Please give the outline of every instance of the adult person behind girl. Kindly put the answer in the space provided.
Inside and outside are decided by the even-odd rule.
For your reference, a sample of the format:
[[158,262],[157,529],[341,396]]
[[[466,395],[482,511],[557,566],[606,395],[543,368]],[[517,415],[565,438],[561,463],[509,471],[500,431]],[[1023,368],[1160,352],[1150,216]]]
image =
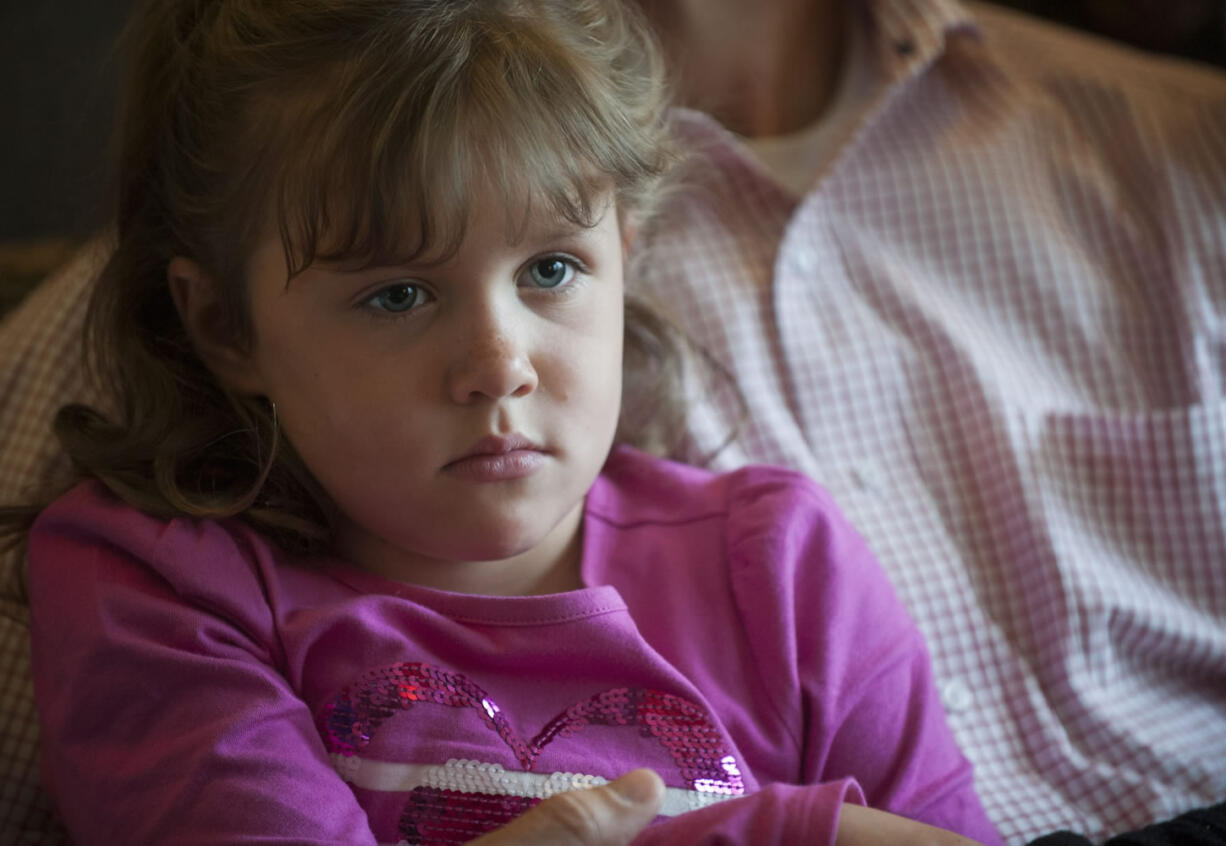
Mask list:
[[[830,488],[877,553],[929,640],[956,736],[973,761],[984,807],[1010,842],[1069,827],[1100,839],[1226,796],[1226,533],[1221,513],[1226,467],[1226,80],[1218,70],[1149,57],[983,5],[936,0],[640,0],[664,39],[683,101],[698,110],[677,116],[682,138],[707,159],[669,206],[629,284],[663,308],[732,374],[752,410],[736,443],[714,456],[714,467],[764,461],[798,467]],[[741,415],[738,397],[698,390],[685,456],[705,457]]]
[[916,819],[850,812],[849,827],[893,842],[898,836],[966,842],[934,825],[997,843],[945,721],[921,641],[880,570],[821,490],[796,472],[758,466],[719,476],[612,444],[661,436],[621,413],[623,356],[637,390],[671,368],[667,328],[623,297],[622,257],[633,227],[646,226],[668,158],[659,65],[638,16],[605,0],[392,2],[386,0],[149,2],[135,13],[120,123],[116,244],[91,301],[89,328],[117,413],[66,406],[56,428],[84,481],[44,509],[29,534],[34,679],[43,731],[45,775],[75,842],[465,842],[529,809],[542,798],[649,766],[668,787],[639,772],[620,786],[664,815],[642,842],[847,843],[841,806],[862,803]]

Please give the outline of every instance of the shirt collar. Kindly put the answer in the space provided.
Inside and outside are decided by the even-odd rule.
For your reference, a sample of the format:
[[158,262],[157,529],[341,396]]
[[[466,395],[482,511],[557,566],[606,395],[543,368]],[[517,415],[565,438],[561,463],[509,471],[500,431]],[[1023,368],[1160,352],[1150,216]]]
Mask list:
[[[902,83],[921,74],[941,58],[946,51],[951,36],[966,35],[978,39],[982,36],[980,26],[967,6],[958,0],[845,0],[854,14],[862,14],[866,37],[866,49],[874,54],[871,59],[877,67],[878,92],[864,108],[869,112],[874,111]],[[673,129],[688,146],[724,163],[754,160],[738,138],[707,113],[684,107],[675,107],[671,110]]]
[[979,37],[979,26],[966,6],[958,0],[851,0],[853,9],[858,9],[869,17],[869,39],[873,44],[886,79],[894,82],[916,75],[936,61],[945,51],[949,35],[964,32]]
[[[950,35],[965,33],[976,38],[982,36],[979,24],[964,3],[954,0],[847,0],[852,11],[866,16],[868,49],[874,52],[883,82],[892,85],[919,74],[944,55]],[[704,126],[706,132],[718,124],[703,113],[680,107],[673,110],[683,134],[686,126]]]

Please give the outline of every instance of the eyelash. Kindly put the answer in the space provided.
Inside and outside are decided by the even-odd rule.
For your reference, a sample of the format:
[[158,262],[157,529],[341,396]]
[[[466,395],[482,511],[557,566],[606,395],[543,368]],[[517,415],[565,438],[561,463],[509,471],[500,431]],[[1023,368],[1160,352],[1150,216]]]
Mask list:
[[[434,300],[433,295],[422,285],[412,282],[397,282],[381,288],[362,301],[361,305],[378,319],[406,319]],[[576,280],[580,275],[589,273],[587,267],[582,261],[571,255],[563,253],[551,253],[531,259],[517,275],[517,286],[522,277],[531,273],[532,269],[543,263],[557,261],[565,265],[570,275],[562,282],[554,286],[530,285],[523,286],[538,292],[553,296],[562,296],[568,294],[576,285]],[[409,288],[426,301],[417,303],[402,311],[397,311],[376,305],[377,300],[390,292]]]
[[526,264],[520,275],[529,274],[536,266],[549,262],[561,262],[570,272],[569,277],[563,282],[553,286],[532,286],[536,290],[548,292],[560,292],[570,289],[575,283],[576,278],[581,274],[588,271],[581,261],[570,255],[561,253],[544,255],[533,259]]
[[416,296],[414,300],[415,304],[402,311],[398,311],[379,306],[375,304],[377,300],[390,292],[406,289],[413,291],[419,296],[432,297],[422,285],[406,282],[385,286],[363,301],[362,305],[377,313],[379,317],[401,318],[406,317],[419,310],[422,304],[416,303]]

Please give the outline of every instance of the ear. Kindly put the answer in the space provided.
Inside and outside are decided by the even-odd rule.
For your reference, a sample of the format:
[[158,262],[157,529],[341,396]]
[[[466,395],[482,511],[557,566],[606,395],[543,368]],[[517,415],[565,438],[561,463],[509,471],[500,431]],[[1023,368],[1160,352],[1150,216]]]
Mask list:
[[623,257],[628,255],[639,228],[639,222],[638,215],[632,212],[622,213],[619,217],[619,223],[623,253]]
[[218,285],[195,261],[179,256],[170,259],[167,270],[167,281],[171,295],[185,329],[202,361],[223,387],[240,394],[259,395],[264,393],[263,382],[248,350],[226,318],[222,305]]

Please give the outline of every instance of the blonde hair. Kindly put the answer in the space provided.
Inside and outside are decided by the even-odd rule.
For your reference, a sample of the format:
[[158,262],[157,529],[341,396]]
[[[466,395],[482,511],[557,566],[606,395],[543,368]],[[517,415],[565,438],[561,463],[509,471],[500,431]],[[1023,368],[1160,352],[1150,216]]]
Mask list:
[[[455,250],[464,237],[469,197],[478,181],[501,192],[513,225],[522,225],[538,203],[582,226],[595,224],[603,192],[612,184],[620,213],[648,219],[672,156],[663,116],[663,69],[649,29],[632,8],[613,0],[146,0],[122,41],[128,60],[118,122],[116,248],[98,281],[87,319],[87,341],[99,378],[119,403],[114,421],[84,406],[67,406],[57,415],[56,432],[80,472],[97,478],[133,506],[159,516],[243,516],[287,547],[309,551],[328,545],[334,520],[331,502],[288,443],[278,442],[276,424],[265,401],[226,393],[196,356],[169,294],[165,270],[172,256],[191,257],[222,287],[222,322],[239,343],[251,343],[243,266],[267,220],[276,221],[291,274],[320,258],[378,263]],[[679,341],[664,322],[638,303],[627,302],[627,388],[665,404],[677,401]],[[619,440],[668,444],[683,417],[677,410],[647,420],[621,421]]]

